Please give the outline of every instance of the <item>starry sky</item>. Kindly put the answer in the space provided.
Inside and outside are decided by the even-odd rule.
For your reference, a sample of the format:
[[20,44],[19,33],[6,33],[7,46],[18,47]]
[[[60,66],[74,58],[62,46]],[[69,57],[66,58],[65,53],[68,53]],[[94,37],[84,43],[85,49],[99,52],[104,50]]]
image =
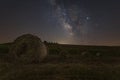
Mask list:
[[20,35],[30,33],[36,35],[42,39],[43,40],[65,44],[89,45],[120,45],[120,0],[0,0],[0,43],[10,42]]

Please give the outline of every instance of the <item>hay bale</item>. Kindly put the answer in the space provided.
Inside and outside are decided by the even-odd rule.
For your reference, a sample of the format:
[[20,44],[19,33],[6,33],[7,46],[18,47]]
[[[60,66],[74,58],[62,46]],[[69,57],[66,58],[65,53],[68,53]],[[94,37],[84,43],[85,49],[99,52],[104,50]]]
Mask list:
[[59,54],[60,54],[61,60],[63,58],[64,59],[69,57],[68,51],[63,49],[64,50],[61,50]]
[[47,49],[43,42],[42,43],[41,39],[36,36],[30,34],[27,34],[23,35],[19,37],[14,41],[12,47],[11,45],[10,52],[9,52],[11,56],[12,54],[12,56],[15,61],[19,61],[27,63],[36,62],[40,62],[46,57],[47,53]]
[[98,52],[96,54],[97,58],[98,57],[102,54]]
[[88,52],[85,51],[81,53],[81,56],[85,56]]

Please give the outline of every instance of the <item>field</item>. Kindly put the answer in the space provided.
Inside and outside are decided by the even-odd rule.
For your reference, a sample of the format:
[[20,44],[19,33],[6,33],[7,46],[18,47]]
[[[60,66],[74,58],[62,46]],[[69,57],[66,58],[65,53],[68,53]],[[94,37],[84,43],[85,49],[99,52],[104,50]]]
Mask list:
[[9,51],[10,44],[1,44],[0,47],[0,80],[120,80],[120,47],[118,46],[109,47],[107,46],[91,46],[73,45],[69,45],[51,44],[47,44],[49,54],[48,55],[44,60],[44,61],[38,64],[33,63],[29,64],[14,63],[10,62],[9,61],[8,51]]

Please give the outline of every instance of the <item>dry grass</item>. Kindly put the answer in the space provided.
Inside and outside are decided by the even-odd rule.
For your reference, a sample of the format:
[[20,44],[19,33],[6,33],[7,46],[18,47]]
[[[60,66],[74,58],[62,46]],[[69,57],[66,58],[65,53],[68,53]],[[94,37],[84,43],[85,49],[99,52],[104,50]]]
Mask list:
[[[110,54],[114,54],[112,55],[107,55],[108,53],[107,53],[104,55],[100,56],[96,56],[95,54],[96,50],[89,54],[81,55],[81,50],[71,47],[68,48],[68,46],[63,49],[67,51],[66,54],[59,52],[61,49],[61,47],[57,47],[53,46],[53,47],[50,46],[49,48],[51,52],[50,53],[45,59],[42,63],[38,64],[33,64],[35,63],[29,64],[23,64],[15,63],[11,63],[7,61],[7,57],[5,55],[0,57],[0,80],[120,80],[120,56],[113,55],[115,54],[111,52]],[[110,52],[109,50],[108,52]],[[92,49],[93,51],[93,48]]]
[[120,65],[115,66],[103,64],[99,65],[95,65],[81,64],[70,63],[66,64],[65,63],[55,64],[51,63],[43,64],[32,64],[22,65],[16,64],[18,65],[14,64],[4,63],[0,65],[0,80],[119,80],[120,78]]

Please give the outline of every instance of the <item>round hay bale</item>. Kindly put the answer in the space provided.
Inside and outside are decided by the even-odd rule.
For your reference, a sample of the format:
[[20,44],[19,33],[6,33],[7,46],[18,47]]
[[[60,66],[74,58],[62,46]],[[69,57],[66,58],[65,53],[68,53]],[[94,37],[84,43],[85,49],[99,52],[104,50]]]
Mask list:
[[98,52],[99,53],[96,53],[97,58],[98,57],[102,54]]
[[88,53],[85,51],[81,53],[81,56],[84,56]]
[[67,51],[63,49],[64,50],[61,50],[59,54],[60,54],[60,57],[64,59],[69,57],[68,51]]
[[17,60],[16,61],[24,62],[25,63],[29,63],[33,62],[37,63],[35,62],[40,62],[46,57],[47,53],[47,49],[43,42],[42,43],[41,39],[36,36],[30,34],[26,34],[24,35],[23,35],[17,38],[13,43],[10,49],[10,55],[12,55],[13,59]]

